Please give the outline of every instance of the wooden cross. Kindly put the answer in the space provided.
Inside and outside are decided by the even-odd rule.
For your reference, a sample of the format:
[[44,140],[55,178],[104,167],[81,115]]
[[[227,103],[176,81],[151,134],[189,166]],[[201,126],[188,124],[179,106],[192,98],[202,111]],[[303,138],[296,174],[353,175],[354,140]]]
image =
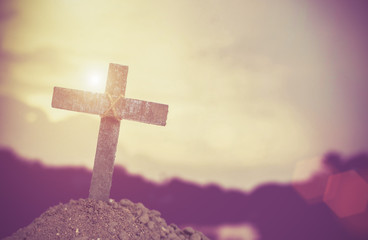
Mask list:
[[100,126],[96,152],[91,183],[89,193],[89,198],[106,201],[109,199],[114,163],[120,127],[120,120],[125,119],[158,125],[165,126],[168,112],[168,105],[161,104],[126,98],[124,97],[126,86],[128,67],[116,64],[110,64],[109,69],[105,93],[94,93],[78,90],[55,87],[52,102],[52,107],[93,114],[97,114],[101,116]]

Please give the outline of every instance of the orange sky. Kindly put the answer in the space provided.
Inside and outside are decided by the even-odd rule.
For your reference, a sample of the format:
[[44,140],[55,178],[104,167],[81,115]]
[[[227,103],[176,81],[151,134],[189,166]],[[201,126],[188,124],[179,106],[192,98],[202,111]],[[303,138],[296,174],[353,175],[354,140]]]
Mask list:
[[[103,92],[107,74],[108,64],[112,62],[129,66],[126,97],[164,103],[170,105],[167,127],[161,127],[126,121],[122,122],[116,163],[127,167],[129,171],[142,174],[148,178],[159,180],[174,176],[202,183],[215,182],[224,186],[248,189],[264,181],[290,181],[296,162],[311,159],[312,166],[326,151],[337,150],[349,155],[365,148],[361,145],[347,95],[344,91],[344,80],[335,78],[337,66],[331,61],[335,55],[343,56],[346,50],[333,48],[334,25],[319,15],[307,3],[286,0],[263,3],[258,1],[89,1],[81,0],[39,1],[3,1],[1,8],[1,72],[0,93],[2,97],[0,146],[10,146],[24,156],[40,159],[49,165],[80,165],[92,168],[97,138],[99,117],[50,108],[53,86]],[[9,97],[20,102],[10,101]]]

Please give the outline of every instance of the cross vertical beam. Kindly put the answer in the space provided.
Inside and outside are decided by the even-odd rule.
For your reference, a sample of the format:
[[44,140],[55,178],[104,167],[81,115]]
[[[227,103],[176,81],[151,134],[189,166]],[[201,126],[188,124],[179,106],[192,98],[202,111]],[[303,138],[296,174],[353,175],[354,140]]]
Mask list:
[[[89,198],[106,201],[109,199],[116,151],[118,141],[120,126],[120,120],[106,116],[102,116],[101,120],[95,157],[93,171],[89,193]],[[105,94],[110,95],[113,100],[125,95],[128,68],[129,67],[115,64],[110,64],[109,67],[108,76],[106,85]]]

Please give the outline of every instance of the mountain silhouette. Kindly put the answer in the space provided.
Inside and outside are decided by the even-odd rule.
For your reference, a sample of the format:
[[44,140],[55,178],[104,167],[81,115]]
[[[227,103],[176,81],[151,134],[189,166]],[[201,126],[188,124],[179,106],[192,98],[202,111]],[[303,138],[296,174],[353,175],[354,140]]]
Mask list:
[[[279,185],[272,183],[260,186],[253,191],[248,193],[234,190],[227,190],[215,185],[202,186],[177,179],[173,179],[161,184],[151,182],[140,176],[130,174],[120,166],[116,166],[114,170],[111,198],[118,200],[123,198],[127,198],[135,202],[141,202],[149,208],[159,210],[168,223],[175,223],[181,226],[214,226],[249,223],[255,227],[263,240],[296,240],[324,240],[328,239],[341,240],[367,239],[368,235],[363,222],[367,220],[367,212],[354,216],[355,222],[361,225],[358,231],[353,231],[322,202],[308,204],[294,189],[291,184]],[[0,238],[10,235],[19,228],[27,225],[48,208],[61,202],[65,203],[72,199],[87,198],[91,175],[91,171],[84,168],[70,167],[47,167],[38,162],[24,159],[9,149],[0,149]],[[368,167],[368,155],[359,155],[348,160],[343,160],[337,154],[330,154],[324,159],[327,165],[339,171],[353,169],[366,178],[365,174]],[[209,236],[215,239],[217,236]]]

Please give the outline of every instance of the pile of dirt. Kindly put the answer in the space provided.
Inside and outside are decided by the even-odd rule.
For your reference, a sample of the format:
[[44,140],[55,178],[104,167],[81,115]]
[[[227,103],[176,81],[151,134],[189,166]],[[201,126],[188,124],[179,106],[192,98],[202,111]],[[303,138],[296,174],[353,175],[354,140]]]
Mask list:
[[92,200],[93,199],[81,199],[77,201],[73,200],[66,204],[60,204],[50,208],[28,226],[20,229],[6,240],[17,239],[37,240],[48,239],[98,240],[113,239],[125,240],[130,239],[150,239],[157,240],[161,239],[178,240],[184,239],[197,240],[207,240],[208,238],[201,233],[196,231],[189,227],[182,230],[174,224],[167,225],[165,220],[160,217],[159,211],[146,209],[142,203],[133,203],[126,199],[122,199],[119,203],[112,200],[108,202]]

